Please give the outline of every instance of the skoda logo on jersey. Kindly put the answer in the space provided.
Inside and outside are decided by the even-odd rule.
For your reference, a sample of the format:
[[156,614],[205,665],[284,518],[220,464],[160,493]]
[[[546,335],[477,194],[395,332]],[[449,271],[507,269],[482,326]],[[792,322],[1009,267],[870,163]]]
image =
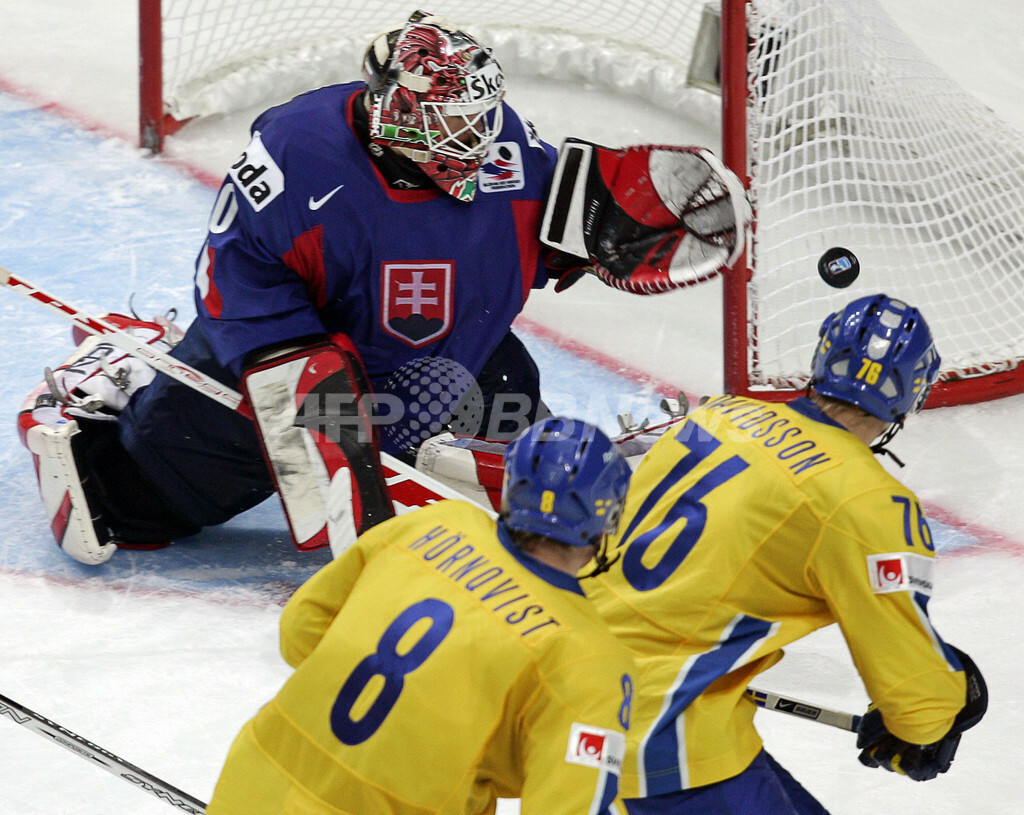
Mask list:
[[414,348],[424,346],[446,335],[451,328],[453,309],[454,264],[450,261],[385,262],[382,269],[381,324],[385,332]]
[[246,149],[229,171],[229,175],[235,185],[254,210],[259,212],[284,191],[284,176],[261,141],[260,133],[256,132]]
[[525,174],[519,145],[515,142],[497,142],[491,146],[481,166],[478,176],[478,184],[480,192],[498,192],[522,189],[525,185]]

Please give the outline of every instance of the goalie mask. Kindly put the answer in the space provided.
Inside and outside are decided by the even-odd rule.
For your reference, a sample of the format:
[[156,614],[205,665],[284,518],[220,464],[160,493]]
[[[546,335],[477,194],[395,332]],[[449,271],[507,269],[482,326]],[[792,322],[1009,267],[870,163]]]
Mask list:
[[462,201],[471,201],[476,194],[478,170],[502,126],[503,72],[489,50],[445,19],[417,10],[402,29],[380,35],[367,50],[363,64],[370,95],[369,112],[371,141],[409,156],[444,192]]

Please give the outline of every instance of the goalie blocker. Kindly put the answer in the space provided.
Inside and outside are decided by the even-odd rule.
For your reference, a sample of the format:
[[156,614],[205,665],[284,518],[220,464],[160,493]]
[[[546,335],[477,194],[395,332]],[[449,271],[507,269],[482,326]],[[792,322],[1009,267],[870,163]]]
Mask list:
[[394,515],[375,443],[368,396],[370,391],[357,351],[346,337],[336,336],[331,341],[264,354],[244,371],[241,386],[253,413],[261,445],[281,497],[295,545],[302,551],[330,545],[336,557],[362,532]]
[[638,294],[659,293],[713,278],[725,267],[731,267],[743,251],[752,212],[742,182],[710,151],[703,148],[655,145],[612,149],[570,137],[562,144],[552,186],[547,199],[541,227],[541,241],[557,253],[548,261],[551,267],[566,270],[555,289],[560,292],[578,280],[586,270],[594,273],[611,287]]

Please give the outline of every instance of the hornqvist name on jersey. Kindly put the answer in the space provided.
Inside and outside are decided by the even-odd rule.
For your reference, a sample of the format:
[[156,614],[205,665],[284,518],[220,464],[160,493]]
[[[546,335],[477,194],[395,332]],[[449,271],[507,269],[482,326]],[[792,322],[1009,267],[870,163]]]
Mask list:
[[509,609],[499,616],[523,637],[543,628],[560,625],[557,619],[551,615],[510,577],[501,566],[493,564],[486,556],[478,554],[473,545],[465,542],[461,532],[453,532],[440,524],[408,545],[408,549],[416,552],[437,570],[472,594],[493,613]]

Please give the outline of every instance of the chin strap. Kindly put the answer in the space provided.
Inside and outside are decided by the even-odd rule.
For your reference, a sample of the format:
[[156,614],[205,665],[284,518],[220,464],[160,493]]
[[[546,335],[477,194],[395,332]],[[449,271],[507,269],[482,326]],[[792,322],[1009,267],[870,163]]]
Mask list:
[[613,564],[619,560],[621,556],[621,552],[616,552],[615,556],[609,557],[608,546],[608,537],[606,535],[599,545],[595,546],[595,554],[593,560],[594,566],[592,570],[585,574],[578,575],[578,579],[586,579],[594,577],[608,571]]
[[871,451],[877,455],[888,455],[901,468],[905,466],[904,462],[890,450],[887,446],[895,436],[903,427],[903,418],[889,426],[876,443],[870,446]]

